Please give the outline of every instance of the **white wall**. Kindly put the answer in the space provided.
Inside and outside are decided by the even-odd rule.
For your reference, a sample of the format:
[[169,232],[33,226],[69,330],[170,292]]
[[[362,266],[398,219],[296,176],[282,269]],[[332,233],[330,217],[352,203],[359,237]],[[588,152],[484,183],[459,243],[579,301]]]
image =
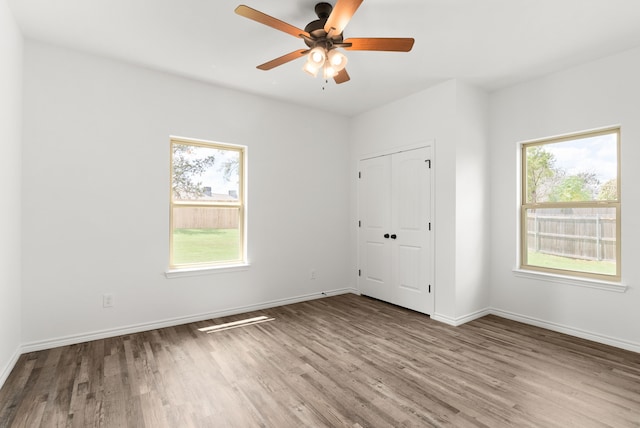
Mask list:
[[[476,154],[481,153],[486,145],[485,126],[486,97],[482,92],[455,80],[451,80],[390,104],[359,115],[352,121],[351,178],[351,201],[352,225],[357,223],[357,173],[358,161],[369,154],[387,151],[400,147],[425,142],[435,142],[433,170],[435,185],[433,230],[435,234],[435,309],[433,317],[454,324],[475,312],[486,308],[488,304],[487,275],[482,266],[476,267],[474,263],[480,264],[482,259],[471,259],[460,263],[468,250],[486,253],[486,229],[482,230],[481,224],[486,222],[486,214],[482,212],[474,219],[467,218],[463,213],[472,203],[474,212],[484,211],[484,204],[475,205],[476,198],[457,197],[457,192],[475,191],[478,198],[488,195],[486,173],[479,168],[485,157],[473,158]],[[351,236],[353,284],[357,283],[357,229],[353,227]],[[465,169],[458,172],[459,161]]]
[[[85,338],[91,333],[114,333],[132,326],[138,328],[250,307],[310,297],[348,286],[348,165],[347,122],[343,117],[286,104],[36,42],[26,42],[25,57],[23,224],[24,266],[23,341],[28,350]],[[168,261],[169,135],[248,145],[249,171],[249,271],[173,279],[163,277]],[[102,309],[102,293],[113,293],[115,307]],[[316,123],[332,123],[331,139],[317,130]],[[308,279],[311,268],[317,270],[317,280]]]
[[0,379],[1,387],[19,355],[21,327],[21,236],[21,134],[22,68],[23,43],[22,38],[6,0],[0,0],[0,151],[0,183],[2,183],[2,202],[0,206]]
[[[636,187],[640,179],[640,170],[637,165],[640,154],[640,50],[639,48],[494,93],[491,97],[490,149],[492,198],[492,305],[504,315],[596,340],[640,351],[640,265],[638,261],[640,254],[640,195]],[[516,166],[518,142],[533,139],[612,125],[621,124],[622,255],[622,280],[631,288],[624,294],[613,292],[515,277],[511,270],[516,266],[517,225],[518,181]]]
[[488,97],[486,92],[458,80],[456,94],[457,98],[456,107],[456,208],[455,240],[456,244],[456,324],[481,314],[490,306],[489,295],[490,288],[489,284],[490,206],[490,195],[489,174],[491,166],[488,150]]

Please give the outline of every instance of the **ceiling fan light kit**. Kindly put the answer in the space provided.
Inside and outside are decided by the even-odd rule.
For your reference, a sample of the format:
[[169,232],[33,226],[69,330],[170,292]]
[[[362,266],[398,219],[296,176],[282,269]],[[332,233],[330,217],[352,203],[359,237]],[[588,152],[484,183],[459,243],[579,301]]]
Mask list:
[[328,51],[323,47],[318,46],[310,50],[303,68],[303,70],[314,77],[318,74],[319,70],[323,69],[323,79],[327,80],[335,77],[335,75],[344,69],[348,60],[344,54],[334,48]]
[[237,14],[302,39],[309,49],[305,50],[297,50],[256,67],[262,70],[269,70],[305,55],[307,59],[302,68],[306,73],[316,77],[322,68],[323,78],[327,80],[332,78],[339,84],[351,80],[345,68],[348,61],[347,56],[337,48],[351,50],[386,51],[407,52],[411,50],[414,42],[414,38],[362,38],[344,39],[343,34],[344,29],[363,0],[337,0],[334,8],[330,3],[323,2],[316,4],[315,9],[318,19],[311,22],[303,30],[244,5],[239,6],[234,10]]

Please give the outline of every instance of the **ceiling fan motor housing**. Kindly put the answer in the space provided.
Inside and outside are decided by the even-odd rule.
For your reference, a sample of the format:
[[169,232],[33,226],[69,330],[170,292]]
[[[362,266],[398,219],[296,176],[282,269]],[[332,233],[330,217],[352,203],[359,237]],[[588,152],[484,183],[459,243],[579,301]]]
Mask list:
[[335,35],[330,39],[327,39],[327,33],[324,28],[326,22],[331,13],[333,7],[331,4],[324,2],[316,3],[315,12],[319,19],[310,22],[304,29],[310,35],[312,40],[304,39],[305,43],[312,48],[316,46],[323,46],[329,50],[334,43],[342,43],[343,39],[343,34]]

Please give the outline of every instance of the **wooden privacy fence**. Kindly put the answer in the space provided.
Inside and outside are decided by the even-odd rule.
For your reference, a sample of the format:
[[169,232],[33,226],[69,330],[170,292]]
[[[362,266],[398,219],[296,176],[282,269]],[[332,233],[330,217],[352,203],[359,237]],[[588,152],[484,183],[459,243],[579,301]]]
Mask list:
[[580,209],[577,214],[548,209],[530,211],[527,216],[528,249],[542,253],[587,260],[616,261],[616,228],[615,209]]
[[237,229],[239,226],[239,208],[183,207],[174,210],[173,217],[173,225],[174,229],[182,229],[180,228],[195,229],[211,228],[220,229]]

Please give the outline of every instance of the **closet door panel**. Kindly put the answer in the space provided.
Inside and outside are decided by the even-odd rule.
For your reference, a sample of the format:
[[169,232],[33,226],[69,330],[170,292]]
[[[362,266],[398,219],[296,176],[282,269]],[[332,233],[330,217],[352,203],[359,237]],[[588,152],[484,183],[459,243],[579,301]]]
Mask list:
[[390,233],[391,211],[390,201],[391,195],[391,163],[389,157],[379,157],[361,161],[358,193],[359,197],[359,220],[360,224],[359,235],[359,268],[360,272],[359,285],[361,293],[376,298],[387,301],[392,301],[391,268],[389,261],[391,257],[391,247],[388,239],[383,236]]
[[431,176],[430,163],[430,147],[392,154],[392,228],[396,236],[392,251],[392,276],[395,288],[393,303],[425,313],[432,313],[433,301],[429,288],[431,264],[429,223],[430,223]]

